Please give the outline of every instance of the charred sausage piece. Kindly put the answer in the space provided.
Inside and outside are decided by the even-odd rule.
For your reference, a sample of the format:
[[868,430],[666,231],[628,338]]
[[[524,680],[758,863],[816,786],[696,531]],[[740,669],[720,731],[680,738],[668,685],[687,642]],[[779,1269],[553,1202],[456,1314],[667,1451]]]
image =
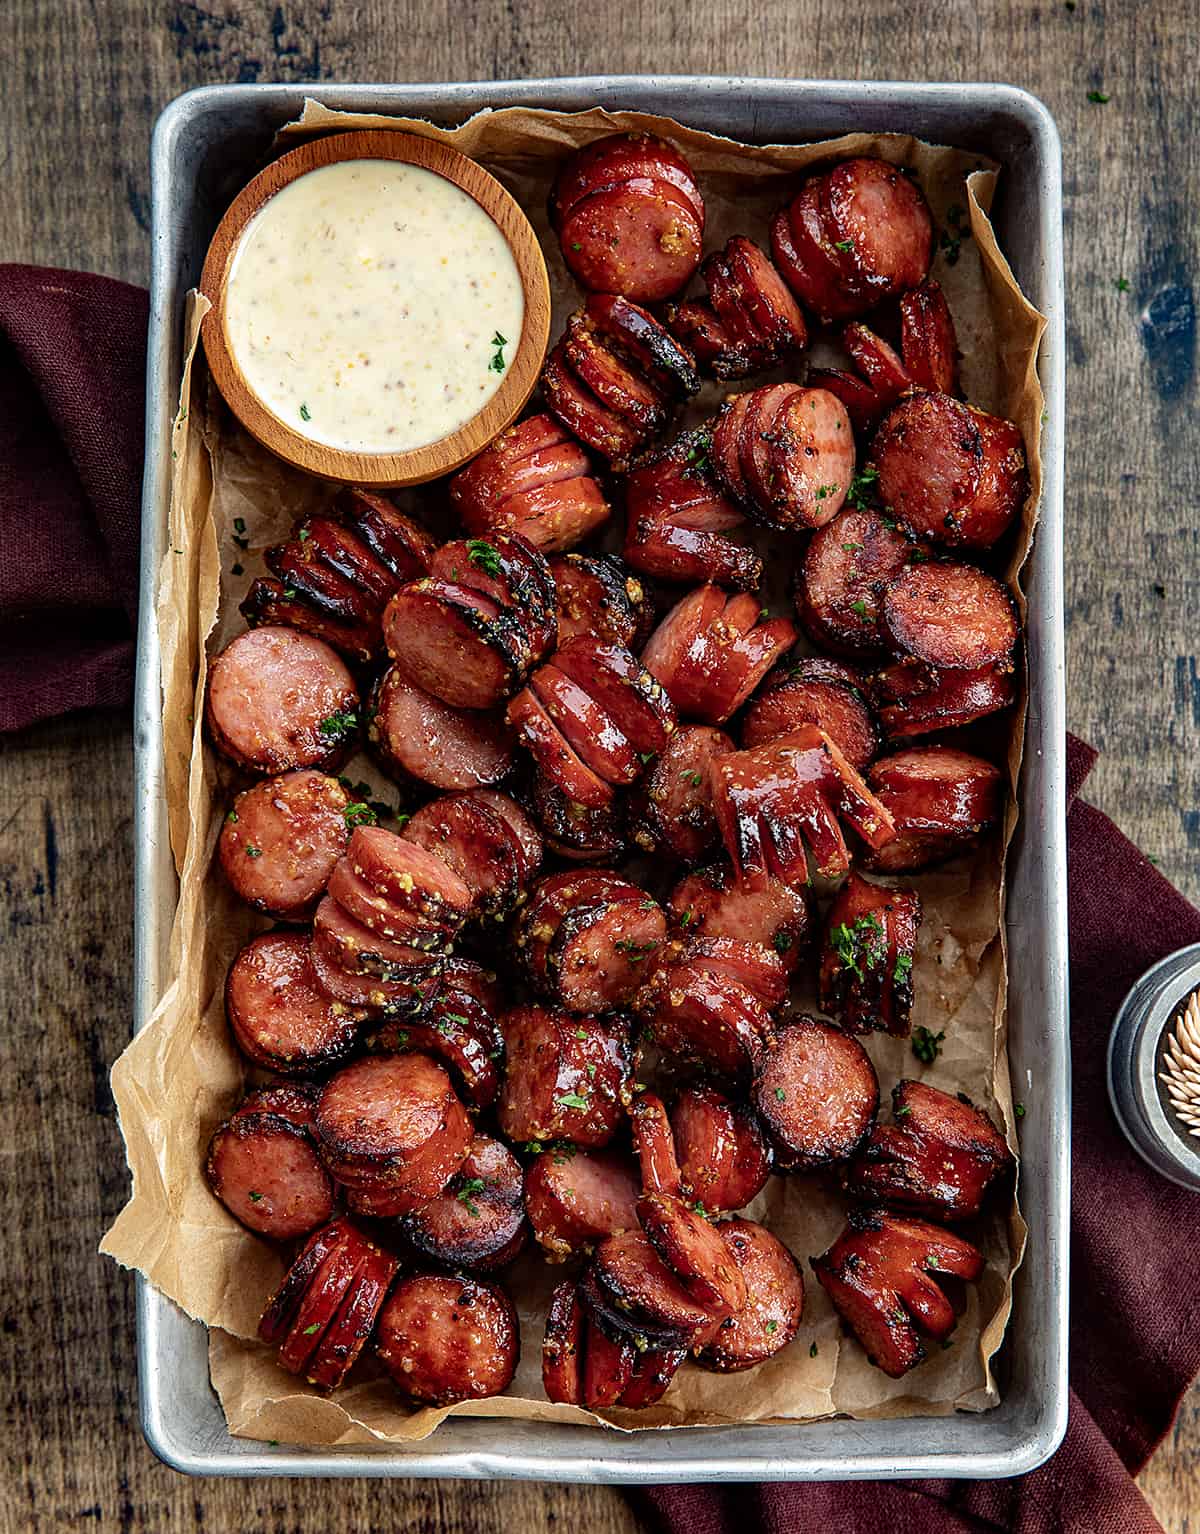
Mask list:
[[691,965],[713,974],[731,979],[751,990],[767,1009],[771,1010],[781,1005],[788,992],[788,972],[781,958],[772,950],[758,942],[729,937],[697,936],[687,941],[680,956]]
[[312,1130],[315,1118],[315,1111],[321,1090],[320,1084],[310,1081],[275,1082],[249,1092],[235,1111],[235,1115],[242,1113],[269,1113],[282,1118],[307,1132]]
[[441,935],[423,941],[421,947],[386,937],[352,917],[333,897],[327,896],[319,905],[314,916],[313,947],[346,973],[375,976],[385,981],[418,981],[427,973],[436,973],[441,961],[439,949],[444,949],[447,940]]
[[717,476],[738,504],[744,505],[748,496],[748,489],[742,472],[739,446],[742,426],[754,400],[753,392],[727,396],[712,426],[711,452],[712,462]]
[[553,648],[556,641],[555,590],[549,567],[543,555],[519,533],[494,532],[488,539],[457,540],[444,545],[435,555],[430,574],[438,580],[459,584],[493,601],[511,624],[510,632],[515,633],[520,664],[525,670],[539,663]]
[[570,368],[565,357],[564,343],[560,341],[550,354],[543,368],[541,386],[546,407],[579,441],[604,457],[617,469],[622,468],[645,439],[645,434],[635,423],[607,408]]
[[857,322],[846,327],[843,333],[842,341],[855,366],[871,387],[881,406],[885,409],[890,408],[901,396],[912,388],[914,382],[903,361],[886,341],[864,324]]
[[246,769],[261,774],[277,774],[300,768],[328,768],[343,760],[358,729],[359,696],[352,677],[337,653],[322,641],[288,628],[263,627],[238,635],[210,664],[205,715],[211,742],[219,752]]
[[400,588],[384,613],[384,638],[396,668],[407,680],[452,707],[481,710],[495,709],[521,685],[525,669],[518,626],[510,613],[495,602],[468,587],[428,577]]
[[586,805],[565,794],[549,776],[540,771],[535,773],[531,795],[532,808],[548,848],[559,856],[575,862],[616,861],[624,854],[626,843],[624,826],[620,812],[611,805],[598,808]]
[[217,1129],[209,1145],[206,1170],[212,1192],[239,1221],[257,1234],[283,1241],[304,1237],[330,1220],[333,1202],[333,1187],[308,1134],[286,1119],[268,1112],[238,1113]]
[[378,623],[345,623],[312,606],[294,587],[272,577],[260,577],[253,581],[239,609],[251,628],[265,627],[294,629],[318,639],[352,661],[366,664],[374,659],[382,641]]
[[927,278],[920,286],[902,295],[899,304],[901,319],[901,347],[905,369],[916,387],[946,394],[955,394],[957,378],[957,339],[954,323],[940,285],[935,279]]
[[277,1360],[281,1368],[292,1374],[304,1374],[308,1363],[334,1324],[342,1306],[352,1291],[362,1252],[357,1240],[348,1232],[323,1260],[301,1298],[293,1323],[281,1343]]
[[534,673],[530,685],[534,696],[557,726],[580,759],[605,782],[617,786],[629,784],[638,776],[642,766],[631,744],[607,711],[598,703],[591,693],[552,663],[546,663]]
[[[605,1012],[625,1006],[639,989],[666,937],[666,918],[656,902],[637,887],[631,886],[584,899],[555,924],[545,952],[544,970],[530,972],[530,978],[549,998],[571,1013]],[[545,907],[539,905],[536,921],[548,922]]]
[[937,669],[975,671],[988,666],[1011,664],[1019,632],[1017,613],[1009,589],[998,580],[973,566],[945,563],[931,563],[909,567],[892,581],[884,596],[882,607],[883,626],[897,649]]
[[829,368],[810,368],[807,377],[808,387],[825,390],[841,402],[846,411],[857,440],[862,440],[873,432],[893,401],[884,399],[862,378],[843,369]]
[[565,918],[582,905],[627,902],[638,904],[648,898],[640,888],[608,870],[582,870],[551,874],[538,883],[513,928],[513,946],[533,987],[546,991],[554,984],[547,964],[551,948]]
[[770,1015],[754,992],[738,980],[684,960],[662,964],[636,999],[639,1014],[649,1019],[654,1040],[664,1050],[735,1082],[747,1082],[763,1059],[773,1032]]
[[858,157],[837,164],[824,180],[822,204],[838,251],[849,243],[848,258],[861,284],[872,294],[872,301],[916,287],[926,278],[932,257],[933,226],[929,208],[918,186],[896,167],[876,158]]
[[871,691],[886,735],[893,741],[961,727],[1014,705],[1017,693],[1015,667],[1010,663],[986,666],[977,670],[937,670],[909,655],[871,678]]
[[643,1409],[655,1404],[664,1396],[679,1369],[687,1358],[687,1350],[683,1348],[647,1348],[637,1350],[631,1380],[623,1391],[617,1404],[630,1409]]
[[399,1268],[398,1259],[366,1242],[367,1249],[362,1258],[349,1291],[331,1325],[327,1328],[315,1353],[310,1357],[306,1374],[308,1382],[328,1392],[344,1381],[373,1331],[391,1284]]
[[665,140],[649,134],[634,133],[606,136],[574,152],[565,163],[554,185],[550,201],[551,218],[557,229],[578,203],[598,190],[622,184],[630,180],[655,179],[669,183],[683,194],[703,228],[705,214],[704,204],[691,166],[680,152]]
[[421,1052],[432,1056],[450,1069],[465,1100],[471,1108],[482,1111],[491,1105],[499,1091],[503,1061],[503,1043],[494,1020],[495,1013],[474,995],[448,986],[440,976],[420,1013],[386,1022],[372,1037],[372,1047],[387,1053]]
[[749,705],[742,721],[742,744],[747,750],[763,745],[808,723],[820,727],[838,746],[847,760],[861,773],[879,750],[879,733],[858,679],[830,678],[819,661],[815,667],[801,659],[772,677]]
[[590,1409],[603,1409],[615,1405],[632,1380],[636,1353],[635,1345],[627,1333],[614,1331],[611,1335],[593,1314],[585,1322],[583,1385],[583,1404]]
[[720,1327],[711,1342],[696,1355],[700,1366],[718,1372],[736,1372],[755,1367],[783,1349],[797,1334],[803,1311],[804,1287],[800,1268],[788,1248],[760,1224],[736,1217],[716,1227],[743,1279],[747,1295],[746,1303]]
[[349,487],[340,491],[333,504],[336,513],[354,532],[398,582],[415,580],[428,571],[436,548],[435,542],[420,525],[397,509],[385,496],[359,487]]
[[825,226],[820,194],[822,177],[808,180],[788,206],[785,221],[777,218],[772,230],[772,249],[782,272],[797,298],[825,324],[843,321],[868,310],[875,301],[856,276],[848,271]]
[[919,1081],[903,1080],[892,1091],[893,1124],[879,1125],[843,1174],[843,1185],[850,1196],[872,1203],[898,1205],[937,1220],[956,1221],[976,1217],[991,1186],[1014,1167],[1014,1159],[1003,1137],[988,1115],[960,1095],[956,1097]]
[[667,392],[679,396],[691,396],[699,391],[700,381],[693,357],[649,311],[618,294],[594,293],[588,296],[583,312],[585,321],[608,340],[620,353],[636,363],[643,372]]
[[893,819],[898,833],[894,841],[871,852],[865,865],[882,873],[913,871],[956,855],[973,846],[984,832],[1000,821],[1004,797],[1001,771],[981,758],[945,747],[914,747],[880,759],[870,770],[870,782]]
[[537,1007],[522,1007],[508,1013],[501,1021],[507,1056],[506,1078],[497,1103],[497,1119],[502,1132],[513,1142],[564,1140],[587,1147],[605,1146],[616,1132],[630,1097],[634,1060],[628,1025],[621,1019],[574,1016]]
[[582,1370],[584,1359],[584,1336],[585,1314],[574,1280],[566,1280],[554,1288],[548,1310],[542,1346],[542,1378],[545,1394],[551,1402],[575,1405],[583,1404]]
[[754,390],[749,397],[749,405],[741,419],[737,445],[741,476],[746,492],[746,505],[755,517],[761,519],[770,512],[776,489],[776,471],[771,454],[776,440],[776,425],[785,404],[803,393],[801,386],[793,383],[781,383]]
[[548,555],[572,549],[602,527],[610,519],[612,508],[600,485],[591,477],[582,476],[512,495],[501,504],[493,520],[494,527],[522,536],[533,546]]
[[787,532],[821,527],[830,522],[844,503],[855,471],[855,446],[849,418],[841,400],[825,389],[809,388],[785,398],[769,426],[760,430],[759,441],[767,446],[769,497],[754,502],[760,519]]
[[415,1275],[402,1278],[394,1287],[379,1316],[374,1347],[397,1390],[410,1401],[423,1405],[441,1406],[498,1395],[508,1388],[516,1369],[520,1347],[520,1326],[512,1301],[498,1284],[473,1278],[433,1275]]
[[672,608],[655,629],[642,652],[642,662],[664,689],[684,665],[693,647],[700,643],[701,637],[724,612],[727,599],[726,593],[712,584],[705,584],[686,595]]
[[845,819],[871,848],[880,848],[896,836],[891,815],[824,732],[808,724],[766,746],[714,759],[709,768],[718,823],[739,880],[760,891],[772,875],[791,885],[806,883],[811,868],[824,878],[841,879],[849,869],[849,855],[838,819]]
[[[680,713],[712,725],[724,723],[745,702],[774,663],[795,642],[796,630],[788,620],[763,618],[756,600],[743,595],[722,602],[720,611],[691,634],[686,643],[675,638],[676,631],[691,627],[690,598],[686,598],[663,619],[642,656],[648,669],[664,687]],[[741,614],[746,603],[755,618],[746,626]],[[706,600],[702,614],[713,610]],[[720,596],[718,587],[709,589]]]
[[743,1104],[736,1104],[707,1086],[684,1088],[671,1109],[670,1120],[683,1187],[711,1213],[744,1208],[764,1189],[772,1168],[772,1153],[752,1112]]
[[588,1310],[599,1315],[615,1328],[642,1335],[653,1346],[689,1345],[693,1340],[712,1332],[723,1318],[697,1301],[671,1267],[663,1260],[643,1230],[624,1231],[604,1239],[597,1248],[581,1286],[581,1296]]
[[311,964],[309,939],[306,934],[268,933],[255,938],[241,950],[228,972],[225,993],[226,1015],[238,1046],[255,1063],[285,1074],[304,1074],[334,1064],[352,1048],[368,1013],[332,999],[323,992]]
[[306,1292],[327,1258],[345,1242],[349,1233],[356,1230],[349,1221],[339,1218],[322,1227],[308,1239],[264,1309],[259,1323],[258,1334],[262,1342],[273,1343],[280,1341],[290,1329]]
[[752,548],[726,535],[745,521],[740,510],[722,494],[708,463],[713,440],[707,431],[687,432],[667,447],[643,457],[625,482],[627,515],[625,551],[627,561],[646,574],[672,581],[712,581],[744,588],[758,585],[763,564]]
[[989,548],[1004,534],[1017,514],[1029,487],[1021,431],[1012,423],[985,413],[942,393],[918,393],[900,402],[883,420],[871,447],[871,462],[878,470],[881,499],[916,537],[944,545],[979,550]]
[[672,184],[657,178],[635,178],[590,194],[576,203],[560,225],[560,243],[565,263],[582,286],[597,293],[616,293],[636,302],[655,303],[671,297],[685,286],[700,264],[703,224],[687,196]]
[[452,929],[457,929],[467,917],[472,903],[472,891],[444,861],[409,839],[380,827],[359,826],[353,831],[346,856],[352,870],[378,893],[400,907]]
[[782,361],[789,352],[803,349],[807,343],[807,333],[802,312],[767,256],[756,244],[742,236],[734,236],[725,247],[726,259],[742,291],[750,318],[760,338],[761,352],[770,367]]
[[399,1224],[409,1244],[423,1257],[446,1266],[486,1272],[514,1258],[524,1223],[523,1179],[521,1166],[503,1144],[487,1136],[477,1134],[461,1167],[438,1198],[402,1218]]
[[643,584],[614,556],[570,554],[549,561],[557,593],[557,628],[560,647],[576,637],[589,637],[630,646],[634,644],[641,628],[647,601]]
[[874,1066],[860,1042],[829,1024],[802,1015],[780,1027],[755,1079],[752,1103],[775,1146],[777,1167],[781,1170],[809,1170],[849,1159],[871,1131],[878,1106],[879,1088]]
[[637,790],[630,813],[631,839],[646,852],[665,852],[688,863],[696,862],[719,838],[712,802],[708,770],[709,761],[734,749],[733,740],[721,730],[705,726],[685,726],[677,729],[656,761],[650,766]]
[[888,645],[880,625],[881,599],[889,583],[901,573],[912,555],[912,546],[906,537],[876,512],[846,509],[812,536],[797,574],[794,596],[797,613],[804,629],[816,643],[845,655],[881,655]]
[[667,403],[661,391],[633,370],[586,323],[580,314],[569,320],[564,347],[564,359],[580,379],[606,407],[631,420],[648,436],[656,435],[666,427],[668,416]]
[[560,1261],[590,1248],[594,1243],[616,1233],[637,1228],[636,1204],[641,1191],[635,1167],[626,1154],[603,1150],[586,1151],[568,1144],[543,1151],[525,1171],[525,1200],[528,1217],[537,1240],[551,1261]]
[[926,1356],[918,1331],[941,1341],[953,1331],[956,1313],[933,1275],[945,1274],[973,1283],[983,1271],[984,1257],[975,1247],[937,1226],[874,1209],[852,1210],[846,1228],[826,1253],[810,1259],[814,1272],[842,1319],[866,1351],[869,1360],[892,1378],[899,1378]]
[[397,667],[387,669],[377,688],[368,729],[368,743],[385,771],[402,783],[413,780],[440,790],[466,789],[498,783],[512,770],[513,752],[502,714],[453,708],[407,680]]
[[755,370],[754,360],[720,320],[712,306],[705,302],[689,301],[667,309],[672,332],[692,352],[700,366],[722,380],[741,378]]
[[507,712],[508,723],[516,732],[518,740],[529,750],[542,774],[569,800],[592,809],[604,810],[613,802],[613,787],[583,761],[531,687],[525,687],[510,703]]
[[[357,968],[358,955],[345,961],[353,967],[343,967],[343,946],[335,932],[314,931],[310,948],[310,961],[319,987],[327,996],[349,1008],[366,1009],[371,1013],[408,1014],[418,1010],[424,1005],[429,989],[436,979],[440,960],[421,970],[408,969],[403,979],[387,979]],[[331,901],[319,905],[338,911]]]
[[371,611],[377,616],[397,587],[398,581],[388,568],[358,536],[330,517],[315,516],[304,519],[297,531],[297,539],[308,557],[319,560],[350,583],[362,595]]
[[304,535],[266,549],[264,558],[268,567],[286,589],[317,611],[339,622],[365,628],[370,634],[373,649],[377,648],[379,608],[368,593],[324,560],[313,546],[310,529],[306,524],[301,527]]
[[881,1030],[898,1037],[908,1037],[913,996],[912,972],[922,909],[919,895],[913,889],[895,889],[873,884],[853,873],[836,897],[827,918],[820,973],[820,1005],[846,1028],[859,1033]]
[[673,1131],[661,1098],[646,1089],[634,1095],[630,1110],[630,1116],[634,1148],[638,1157],[643,1191],[679,1195],[681,1180],[680,1169],[676,1158]]
[[663,1193],[647,1193],[639,1200],[638,1213],[643,1229],[659,1255],[678,1276],[689,1294],[716,1317],[733,1316],[745,1306],[747,1297],[745,1279],[717,1227],[677,1197]]
[[676,714],[670,698],[650,669],[621,644],[586,638],[576,638],[561,646],[553,658],[557,668],[586,691],[608,714],[636,752],[642,754],[662,752],[676,725]]
[[673,927],[684,937],[725,938],[752,943],[776,954],[789,974],[794,970],[805,947],[809,923],[808,902],[803,888],[794,888],[777,879],[768,878],[760,889],[752,890],[737,881],[729,864],[718,864],[689,873],[672,891],[668,903]]
[[524,809],[510,795],[488,790],[478,790],[471,796],[475,801],[488,807],[501,818],[513,844],[518,858],[519,874],[523,887],[531,882],[543,862],[545,849],[538,830]]
[[476,918],[502,918],[519,900],[524,887],[519,849],[504,818],[484,800],[470,793],[443,796],[425,805],[409,819],[402,836],[442,860],[457,875],[472,893],[471,915]]
[[349,838],[350,830],[345,813],[352,800],[338,780],[313,771],[299,770],[260,783],[238,795],[226,816],[217,845],[222,871],[237,894],[256,909],[283,919],[302,920],[313,908]]
[[471,1123],[442,1067],[426,1056],[416,1054],[366,1058],[340,1071],[325,1085],[315,1116],[315,1131],[325,1164],[337,1181],[362,1197],[362,1212],[377,1215],[406,1213],[437,1196],[466,1159],[474,1136]]
[[[328,898],[347,916],[371,933],[407,948],[419,950],[421,954],[441,954],[447,951],[459,925],[457,920],[434,913],[419,912],[381,893],[358,872],[349,858],[344,856],[336,865],[329,881]],[[403,952],[391,954],[382,949],[379,955],[399,964],[424,962]],[[325,909],[325,922],[313,924],[333,927],[332,936],[339,944],[349,935],[329,921],[328,904],[321,902]],[[371,971],[372,964],[356,966]],[[346,940],[345,946],[349,950],[354,946]]]

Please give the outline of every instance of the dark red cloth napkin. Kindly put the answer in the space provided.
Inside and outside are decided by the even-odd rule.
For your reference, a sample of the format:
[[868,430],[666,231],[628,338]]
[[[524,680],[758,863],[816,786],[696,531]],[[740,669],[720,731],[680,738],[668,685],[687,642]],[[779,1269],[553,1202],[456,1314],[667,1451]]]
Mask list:
[[125,706],[131,697],[137,608],[139,508],[143,441],[147,296],[143,290],[100,276],[0,264],[0,731],[14,731],[38,720],[90,706]]
[[[1200,1291],[1194,1262],[1200,1246],[1200,1198],[1160,1178],[1129,1148],[1113,1117],[1107,1095],[1105,1050],[1114,1014],[1131,985],[1156,959],[1200,939],[1200,913],[1169,884],[1107,817],[1076,796],[1097,754],[1073,737],[1068,742],[1068,873],[1073,1070],[1070,1418],[1065,1444],[1046,1466],[1022,1478],[988,1482],[923,1481],[733,1487],[661,1486],[631,1494],[654,1526],[680,1534],[826,1534],[983,1534],[1101,1534],[1160,1534],[1160,1527],[1133,1480],[1168,1430],[1184,1393],[1200,1368]],[[1036,1084],[1027,1101],[1027,1112],[1037,1113]]]
[[[1132,1480],[1168,1429],[1181,1397],[1200,1366],[1200,1288],[1193,1277],[1200,1240],[1200,1199],[1157,1177],[1129,1148],[1112,1118],[1105,1086],[1105,1045],[1115,1010],[1134,980],[1160,956],[1200,939],[1200,913],[1181,897],[1104,815],[1075,797],[1096,757],[1089,747],[1070,739],[1069,893],[1073,1067],[1074,1073],[1071,1372],[1073,1388],[1068,1439],[1045,1468],[1007,1482],[932,1482],[653,1488],[631,1494],[654,1523],[680,1534],[809,1533],[955,1534],[993,1530],[1025,1534],[1095,1531],[1150,1534],[1159,1528]],[[147,299],[142,291],[102,277],[0,265],[0,731],[91,705],[124,705],[129,699],[135,626]],[[1035,1087],[1027,1111],[1038,1112]]]

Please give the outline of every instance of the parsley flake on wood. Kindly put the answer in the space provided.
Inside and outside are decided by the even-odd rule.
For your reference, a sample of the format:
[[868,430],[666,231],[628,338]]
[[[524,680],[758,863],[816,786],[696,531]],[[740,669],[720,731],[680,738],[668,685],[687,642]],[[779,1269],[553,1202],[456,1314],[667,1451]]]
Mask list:
[[941,1044],[945,1037],[944,1030],[934,1034],[927,1027],[919,1026],[913,1031],[912,1042],[912,1052],[921,1063],[932,1064],[941,1052]]
[[1107,104],[1111,98],[1109,94],[1097,89],[1092,89],[1087,92],[1087,100],[1093,104]]
[[1128,280],[1124,277],[1119,277],[1115,282],[1116,291],[1123,294],[1129,290],[1130,284]]
[[477,566],[487,575],[498,576],[501,570],[499,553],[491,544],[483,540],[473,539],[467,542],[469,561]]

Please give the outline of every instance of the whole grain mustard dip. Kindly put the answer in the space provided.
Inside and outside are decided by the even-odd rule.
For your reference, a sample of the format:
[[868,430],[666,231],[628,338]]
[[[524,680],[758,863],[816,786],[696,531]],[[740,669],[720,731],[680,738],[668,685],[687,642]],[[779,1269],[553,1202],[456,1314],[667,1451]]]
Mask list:
[[388,160],[359,159],[311,170],[270,198],[245,228],[234,253],[225,292],[225,329],[229,348],[251,391],[280,419],[315,442],[346,451],[396,454],[436,442],[475,416],[499,389],[522,332],[524,293],[511,249],[495,222],[467,193],[443,177],[422,168]]

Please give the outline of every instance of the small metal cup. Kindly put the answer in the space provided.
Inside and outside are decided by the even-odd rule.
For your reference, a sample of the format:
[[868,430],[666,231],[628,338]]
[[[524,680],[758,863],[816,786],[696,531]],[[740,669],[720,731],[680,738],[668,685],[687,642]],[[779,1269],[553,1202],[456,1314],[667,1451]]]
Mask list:
[[1189,1135],[1170,1110],[1167,1094],[1160,1078],[1168,1033],[1192,992],[1200,988],[1200,943],[1172,953],[1148,970],[1131,989],[1117,1014],[1110,1036],[1107,1061],[1109,1093],[1116,1119],[1136,1152],[1154,1169],[1173,1183],[1200,1192],[1200,1138]]

